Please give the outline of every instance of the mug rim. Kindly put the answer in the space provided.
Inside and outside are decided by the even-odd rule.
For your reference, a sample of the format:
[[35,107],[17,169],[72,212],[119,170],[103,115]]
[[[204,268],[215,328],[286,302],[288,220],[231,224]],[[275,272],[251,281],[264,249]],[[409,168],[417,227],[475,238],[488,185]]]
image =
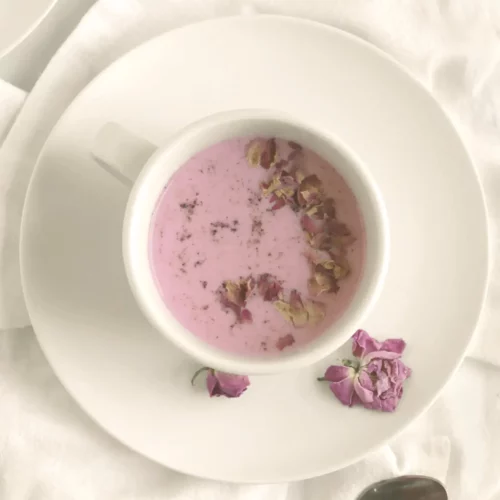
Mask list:
[[[140,308],[152,325],[177,347],[205,365],[225,372],[243,374],[265,374],[276,373],[311,365],[329,355],[349,339],[372,307],[380,294],[387,271],[389,258],[389,236],[388,221],[382,197],[371,174],[358,156],[336,136],[322,131],[306,122],[279,111],[252,109],[228,111],[210,115],[186,126],[157,150],[147,162],[137,179],[129,196],[123,224],[122,251],[127,277],[134,296]],[[375,224],[369,229],[374,231],[376,248],[369,249],[375,255],[373,269],[366,275],[366,257],[361,279],[347,309],[342,316],[315,340],[299,349],[281,353],[273,357],[244,356],[221,350],[198,338],[179,322],[163,301],[151,270],[149,258],[149,233],[152,216],[164,186],[179,167],[197,152],[210,146],[192,147],[189,156],[173,165],[168,163],[169,155],[184,144],[192,145],[206,133],[213,131],[216,127],[247,123],[252,120],[276,123],[297,131],[306,132],[317,138],[342,157],[361,180],[369,209]],[[156,175],[161,169],[164,173],[163,182],[156,197],[151,196],[151,189],[158,186]],[[238,134],[227,137],[218,137],[217,142],[242,135]],[[361,209],[364,224],[366,224],[366,210]],[[152,205],[154,209],[144,212],[146,206]],[[343,324],[343,331],[338,331],[341,320]],[[352,189],[351,183],[346,180],[347,185]],[[352,307],[357,299],[358,307]],[[358,193],[354,193],[359,204]]]

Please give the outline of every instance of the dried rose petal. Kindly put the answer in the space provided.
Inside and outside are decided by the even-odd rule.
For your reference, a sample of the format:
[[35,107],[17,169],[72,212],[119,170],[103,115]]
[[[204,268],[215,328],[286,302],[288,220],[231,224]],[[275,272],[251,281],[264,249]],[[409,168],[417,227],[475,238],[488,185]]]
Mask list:
[[219,396],[224,396],[230,398],[236,398],[241,396],[246,390],[250,384],[249,376],[230,374],[217,371],[213,369],[208,369],[208,372],[206,382],[207,390],[210,396],[210,397]]
[[324,288],[326,287],[325,291],[329,292],[333,290],[336,285],[336,281],[334,276],[321,266],[317,265],[314,274],[314,278],[319,285]]
[[243,375],[238,375],[221,372],[208,367],[203,367],[196,371],[191,380],[191,384],[194,385],[197,378],[200,374],[206,372],[206,387],[210,397],[217,396],[224,396],[230,398],[236,398],[245,392],[250,384],[250,381],[248,377]]
[[308,314],[308,319],[310,323],[314,325],[317,324],[323,320],[326,314],[326,304],[319,302],[310,300],[305,303],[305,308]]
[[246,309],[242,309],[239,316],[239,321],[242,323],[251,323],[253,322],[253,318],[251,313],[248,309],[244,308]]
[[282,185],[281,181],[280,174],[277,174],[273,176],[269,182],[261,184],[261,190],[264,197],[266,197],[273,193],[277,189]]
[[331,198],[326,198],[323,202],[323,208],[324,216],[327,217],[334,218],[336,214],[335,203],[333,199]]
[[298,201],[301,206],[307,206],[316,202],[320,203],[323,191],[321,182],[317,176],[313,174],[306,177],[300,183],[298,190]]
[[284,336],[279,338],[276,343],[276,346],[278,350],[282,351],[283,349],[292,345],[295,343],[295,339],[293,335],[292,334],[288,334]]
[[243,288],[239,282],[226,281],[223,284],[226,293],[226,297],[228,301],[240,307],[244,305],[246,301],[246,289]]
[[308,241],[311,247],[315,249],[321,250],[328,251],[335,246],[335,243],[332,236],[329,235],[322,231],[312,235],[309,233]]
[[319,229],[317,225],[313,220],[312,218],[307,215],[303,215],[301,218],[301,225],[302,229],[308,233],[309,237],[311,237],[319,232]]
[[263,273],[265,274],[260,275],[257,283],[257,287],[259,295],[261,295],[264,301],[272,301],[277,300],[282,289],[281,283],[273,276],[268,273]]
[[324,293],[337,293],[339,289],[338,285],[335,279],[329,275],[325,275],[321,273],[315,273],[313,277],[308,280],[308,287],[309,293],[313,296],[317,297]]
[[366,408],[387,412],[395,411],[403,394],[403,385],[406,379],[411,376],[411,370],[400,359],[407,344],[401,339],[389,339],[383,342],[379,342],[363,330],[358,330],[353,337],[353,353],[360,361],[344,360],[343,366],[330,366],[326,371],[324,377],[317,380],[328,381],[332,392],[342,404],[350,406],[357,404],[362,405]]
[[301,151],[303,149],[301,145],[293,141],[288,141],[288,146],[293,150],[297,150]]
[[294,289],[294,290],[291,291],[289,301],[291,307],[295,309],[300,309],[304,307],[301,297],[298,291]]
[[263,139],[253,139],[247,146],[246,158],[249,165],[254,168],[260,166],[268,170],[276,162],[277,156],[276,139],[272,138],[267,140]]
[[281,183],[285,186],[296,188],[297,186],[297,182],[294,174],[291,172],[284,170],[282,170],[279,174],[279,176]]
[[328,198],[316,204],[312,204],[306,207],[306,214],[314,219],[323,220],[328,217],[332,218],[335,217],[335,209],[333,200],[330,198]]
[[286,202],[284,198],[279,198],[274,192],[271,197],[270,202],[272,203],[271,210],[275,211],[282,208],[286,206]]
[[336,281],[345,278],[349,273],[350,269],[347,262],[346,258],[340,258],[337,260],[331,260],[321,261],[317,264],[316,268],[320,271],[329,271]]
[[295,149],[297,150],[292,150],[289,154],[287,158],[287,161],[291,163],[295,166],[302,166],[304,156],[302,150]]
[[293,187],[287,186],[283,186],[276,190],[275,190],[274,194],[279,197],[282,198],[291,198],[293,197],[295,193],[295,189]]
[[243,309],[249,296],[252,292],[255,286],[255,281],[252,277],[248,277],[237,282],[229,281],[224,282],[220,291],[220,300],[223,307],[230,309],[234,312],[238,321],[242,323],[252,323],[252,317],[250,311]]
[[348,236],[351,234],[347,226],[343,223],[342,223],[335,219],[326,219],[323,230],[327,234],[335,237],[339,237]]
[[276,159],[277,150],[276,145],[276,140],[273,138],[270,139],[265,142],[265,147],[261,154],[260,160],[260,164],[263,168],[268,169],[275,163]]
[[247,146],[247,150],[246,155],[247,161],[250,166],[255,168],[260,166],[260,161],[262,150],[263,149],[260,140],[254,140]]
[[280,170],[284,168],[288,163],[288,161],[284,159],[281,159],[275,162],[274,167],[276,170]]
[[289,303],[281,299],[279,300],[274,301],[274,306],[283,316],[287,321],[292,322],[291,315],[291,307]]
[[307,311],[303,305],[298,292],[294,292],[297,294],[290,298],[293,302],[293,305],[289,302],[282,300],[276,300],[274,303],[275,308],[281,313],[284,318],[298,328],[305,326],[308,322],[309,316]]

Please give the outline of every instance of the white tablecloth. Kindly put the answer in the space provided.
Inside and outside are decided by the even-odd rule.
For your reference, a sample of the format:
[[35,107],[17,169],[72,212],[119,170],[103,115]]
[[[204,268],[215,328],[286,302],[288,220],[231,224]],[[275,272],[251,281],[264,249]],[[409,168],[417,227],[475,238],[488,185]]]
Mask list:
[[[0,499],[5,500],[131,499],[350,500],[373,479],[404,473],[426,473],[444,480],[453,500],[500,500],[500,345],[496,325],[500,324],[500,276],[497,263],[500,202],[495,195],[500,188],[500,64],[500,1],[492,0],[198,0],[99,0],[52,60],[27,98],[11,85],[0,82],[0,322],[3,331],[0,335]],[[40,148],[66,106],[93,76],[130,48],[159,33],[184,24],[216,16],[241,13],[253,15],[259,12],[285,14],[314,19],[349,30],[386,50],[411,70],[438,98],[454,118],[477,163],[487,197],[492,234],[492,280],[481,327],[470,355],[434,406],[391,443],[358,464],[325,477],[291,485],[247,486],[223,485],[182,476],[151,463],[120,445],[93,424],[64,391],[40,352],[25,309],[19,279],[18,237],[20,217],[27,184]],[[19,111],[23,120],[14,121]]]

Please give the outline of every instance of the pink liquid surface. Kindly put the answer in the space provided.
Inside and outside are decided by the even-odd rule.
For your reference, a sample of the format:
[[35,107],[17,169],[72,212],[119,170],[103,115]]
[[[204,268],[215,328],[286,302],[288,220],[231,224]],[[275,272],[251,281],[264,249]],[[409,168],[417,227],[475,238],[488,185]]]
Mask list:
[[[326,316],[319,324],[296,328],[277,311],[271,302],[264,302],[259,296],[250,296],[247,305],[253,316],[252,324],[237,323],[233,312],[222,307],[217,292],[223,281],[269,273],[281,280],[285,290],[296,289],[304,298],[309,296],[307,283],[312,272],[306,256],[309,248],[298,217],[289,206],[271,212],[269,199],[261,196],[260,184],[271,176],[264,168],[249,168],[245,155],[250,138],[238,138],[219,143],[195,155],[174,174],[160,198],[151,224],[150,253],[152,271],[166,306],[190,332],[210,344],[226,351],[247,355],[279,352],[279,339],[291,333],[295,341],[291,349],[299,347],[318,337],[341,316],[351,302],[362,273],[366,243],[362,218],[354,195],[341,176],[324,160],[312,151],[304,149],[304,163],[307,174],[316,174],[323,183],[326,194],[335,200],[337,219],[348,226],[356,240],[346,251],[351,270],[348,277],[339,282],[340,288],[337,294],[322,294],[316,299],[326,304]],[[277,139],[278,153],[285,156],[290,150],[287,142]]]

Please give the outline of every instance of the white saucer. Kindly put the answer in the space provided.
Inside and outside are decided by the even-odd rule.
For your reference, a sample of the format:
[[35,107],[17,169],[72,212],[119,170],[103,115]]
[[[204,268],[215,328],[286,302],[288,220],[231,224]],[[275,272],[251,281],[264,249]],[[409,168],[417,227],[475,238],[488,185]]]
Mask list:
[[[276,482],[302,479],[332,471],[352,463],[393,436],[430,405],[459,364],[473,335],[485,292],[488,263],[486,215],[480,187],[470,159],[452,125],[433,99],[394,62],[366,43],[346,33],[311,22],[275,17],[250,17],[215,20],[172,31],[134,50],[101,74],[71,105],[47,142],[31,184],[23,221],[21,255],[24,287],[30,315],[43,350],[65,387],[96,422],[123,443],[152,459],[178,471],[209,478],[242,482]],[[250,390],[238,400],[209,399],[203,390],[190,387],[190,378],[197,365],[177,351],[148,325],[136,306],[127,285],[121,258],[121,224],[128,191],[91,161],[89,150],[98,129],[110,119],[158,143],[186,124],[215,111],[251,107],[282,109],[330,129],[355,150],[372,170],[387,203],[392,236],[390,269],[386,285],[376,309],[363,327],[378,338],[402,337],[409,343],[404,359],[413,370],[401,405],[395,414],[383,414],[340,406],[326,386],[315,381],[329,362],[287,375],[253,378]]]

